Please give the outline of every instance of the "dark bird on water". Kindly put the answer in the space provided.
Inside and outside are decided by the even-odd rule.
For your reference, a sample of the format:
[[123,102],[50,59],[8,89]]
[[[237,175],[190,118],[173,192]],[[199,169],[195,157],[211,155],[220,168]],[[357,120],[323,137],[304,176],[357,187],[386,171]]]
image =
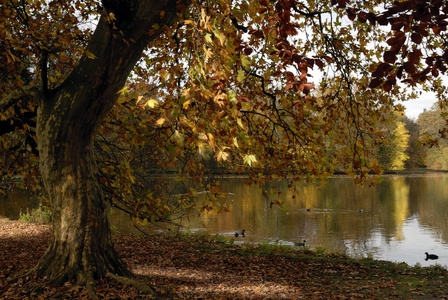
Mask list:
[[425,252],[426,257],[425,260],[431,259],[432,260],[438,259],[439,257],[437,255],[433,254],[428,254],[428,252]]
[[305,247],[306,245],[306,240],[301,241],[303,242],[296,242],[295,245],[299,247]]
[[239,237],[241,235],[243,237],[245,237],[245,229],[244,229],[240,232],[237,231],[234,233],[235,237]]

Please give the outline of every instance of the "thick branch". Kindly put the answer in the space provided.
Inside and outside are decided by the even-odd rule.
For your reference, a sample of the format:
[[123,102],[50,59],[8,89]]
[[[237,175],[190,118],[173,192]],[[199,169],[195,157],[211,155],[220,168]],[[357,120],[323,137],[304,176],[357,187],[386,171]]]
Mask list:
[[26,97],[31,97],[40,98],[41,96],[41,91],[39,87],[31,85],[26,85],[12,92],[7,96],[0,101],[0,111],[4,111],[6,110],[22,99]]
[[237,19],[234,17],[232,17],[231,20],[233,25],[239,30],[241,30],[246,33],[248,32],[248,27],[244,26],[239,24]]
[[42,55],[40,64],[41,69],[41,73],[42,89],[44,94],[47,94],[48,90],[48,65],[47,67],[48,59],[48,51],[44,49],[41,52]]

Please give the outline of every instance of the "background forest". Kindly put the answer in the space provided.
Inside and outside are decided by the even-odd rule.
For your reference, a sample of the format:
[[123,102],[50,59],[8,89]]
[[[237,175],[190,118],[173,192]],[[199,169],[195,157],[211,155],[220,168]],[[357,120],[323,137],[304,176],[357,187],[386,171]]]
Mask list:
[[[384,139],[378,143],[371,143],[374,156],[378,160],[380,168],[385,172],[406,170],[407,171],[415,171],[419,169],[438,170],[448,170],[448,142],[444,139],[438,139],[440,132],[445,126],[445,119],[439,107],[435,104],[431,109],[425,110],[415,119],[410,118],[403,114],[394,114],[392,118],[386,123],[382,124],[382,131]],[[207,151],[202,158],[206,160],[211,172],[225,172],[230,170],[229,166],[225,164],[219,164],[215,161],[212,151]],[[342,165],[337,172],[344,172]],[[330,151],[331,156],[334,153]]]

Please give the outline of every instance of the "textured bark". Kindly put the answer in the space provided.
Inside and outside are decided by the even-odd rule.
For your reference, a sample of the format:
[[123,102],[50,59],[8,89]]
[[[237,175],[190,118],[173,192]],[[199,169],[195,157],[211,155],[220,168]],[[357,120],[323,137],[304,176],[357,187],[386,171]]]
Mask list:
[[[178,1],[172,0],[156,1],[116,0],[103,2],[105,9],[88,47],[88,51],[95,55],[94,59],[83,57],[64,83],[58,89],[43,96],[40,101],[38,111],[37,134],[40,157],[40,168],[45,187],[51,203],[53,215],[53,233],[50,247],[33,271],[40,276],[47,276],[52,283],[60,283],[69,279],[75,279],[83,284],[90,285],[97,278],[103,277],[110,273],[122,276],[129,276],[129,272],[119,258],[112,245],[108,216],[108,203],[105,199],[98,181],[98,174],[93,153],[94,138],[104,117],[118,99],[117,91],[122,88],[128,75],[140,57],[145,46],[162,32],[155,32],[150,37],[146,34],[154,24],[171,24],[176,16]],[[113,25],[108,17],[112,12],[116,19]]]

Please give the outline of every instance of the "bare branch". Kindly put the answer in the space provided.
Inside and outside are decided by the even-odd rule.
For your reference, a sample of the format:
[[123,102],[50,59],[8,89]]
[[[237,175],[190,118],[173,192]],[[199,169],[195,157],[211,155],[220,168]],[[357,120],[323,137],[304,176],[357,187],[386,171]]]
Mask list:
[[239,30],[241,30],[246,33],[248,32],[248,27],[242,25],[238,23],[238,20],[234,17],[232,17],[231,20],[233,25]]
[[294,11],[307,18],[311,18],[315,16],[319,15],[319,16],[323,14],[329,13],[331,11],[320,11],[314,12],[310,11],[310,9],[306,7],[304,8],[308,11],[307,12],[300,10],[297,6],[297,4],[293,4],[292,8],[293,8]]

